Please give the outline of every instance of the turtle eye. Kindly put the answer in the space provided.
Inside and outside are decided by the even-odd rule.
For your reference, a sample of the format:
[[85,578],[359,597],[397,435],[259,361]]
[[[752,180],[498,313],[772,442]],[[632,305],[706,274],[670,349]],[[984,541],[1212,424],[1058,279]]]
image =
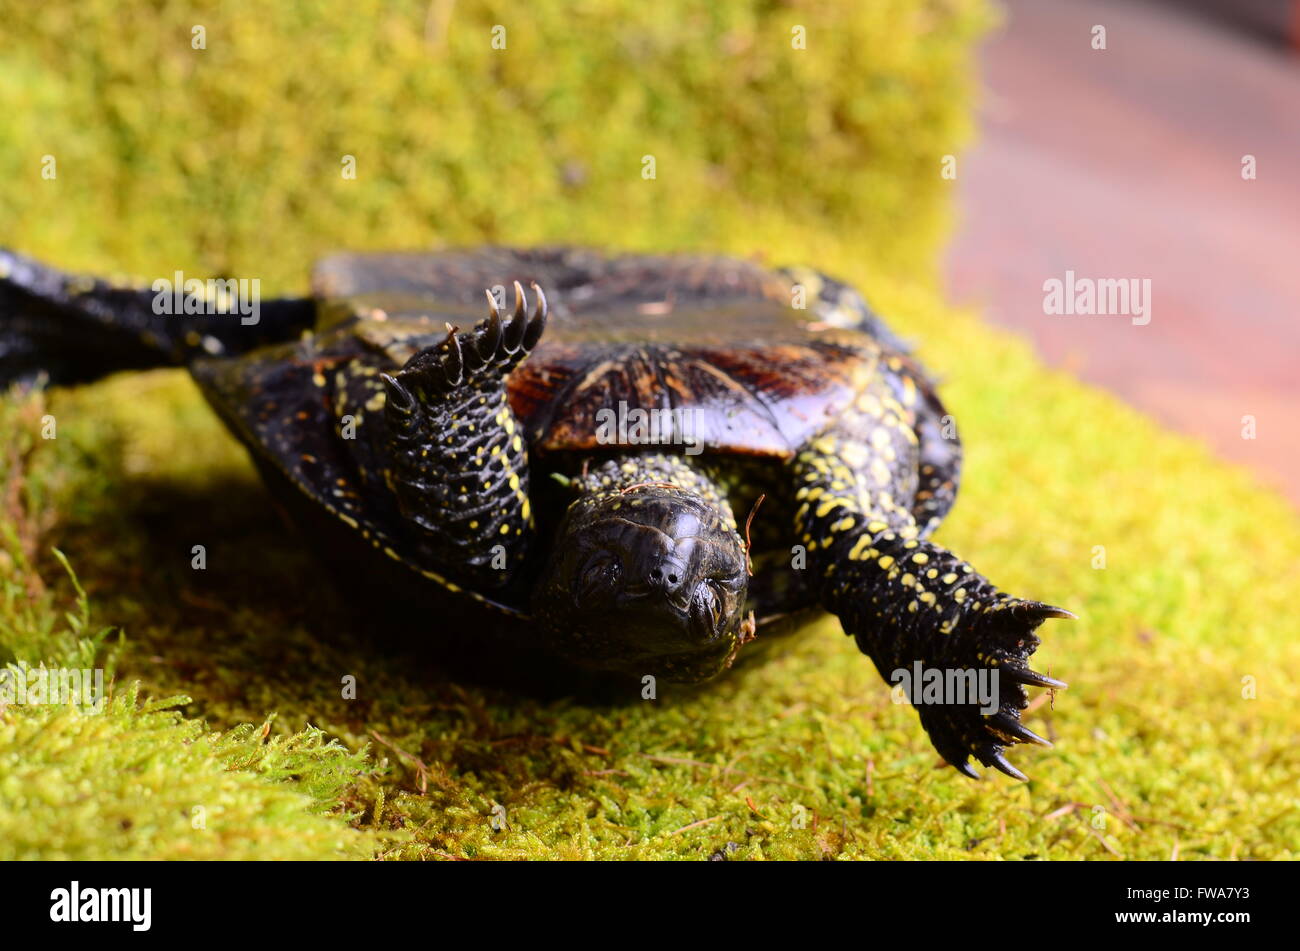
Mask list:
[[726,598],[726,592],[721,582],[715,579],[708,579],[703,587],[708,593],[708,599],[715,626],[720,622]]
[[705,640],[711,639],[718,634],[722,626],[725,606],[724,589],[715,579],[706,579],[697,589],[692,605],[690,616],[691,626],[698,636]]
[[578,597],[583,600],[598,596],[601,592],[609,594],[617,584],[621,573],[621,563],[608,552],[597,552],[587,562],[580,575],[577,590]]

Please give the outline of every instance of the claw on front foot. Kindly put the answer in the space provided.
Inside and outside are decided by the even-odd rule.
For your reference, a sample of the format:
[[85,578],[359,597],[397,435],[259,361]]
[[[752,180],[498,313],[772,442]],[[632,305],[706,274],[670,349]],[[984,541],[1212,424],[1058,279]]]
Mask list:
[[429,394],[447,394],[469,381],[484,379],[484,374],[499,377],[515,366],[536,346],[543,332],[548,314],[546,295],[535,281],[530,285],[537,298],[531,314],[527,309],[527,297],[520,282],[514,281],[515,303],[511,316],[503,319],[491,290],[486,291],[490,315],[466,333],[448,323],[446,336],[440,342],[417,353],[394,375],[381,375],[390,401],[399,407],[416,404],[411,392],[426,399]]
[[1074,618],[1070,612],[1041,603],[1008,598],[988,605],[974,616],[964,616],[949,636],[951,649],[942,666],[963,670],[974,670],[978,678],[996,674],[995,711],[972,703],[920,706],[917,710],[934,746],[944,760],[969,778],[980,777],[971,759],[1021,781],[1028,781],[1026,775],[1009,762],[1004,752],[1017,744],[1033,744],[1051,748],[1053,744],[1021,722],[1021,712],[1029,705],[1024,686],[1034,686],[1053,690],[1066,688],[1067,683],[1028,668],[1028,660],[1040,642],[1034,631],[1048,618]]
[[511,356],[521,351],[525,353],[530,352],[540,338],[548,313],[548,304],[544,293],[536,281],[529,283],[537,298],[532,314],[527,316],[527,297],[520,282],[516,280],[513,284],[515,295],[514,309],[507,323],[503,323],[495,298],[490,289],[485,289],[490,316],[476,327],[476,351],[481,362],[486,363],[500,355]]

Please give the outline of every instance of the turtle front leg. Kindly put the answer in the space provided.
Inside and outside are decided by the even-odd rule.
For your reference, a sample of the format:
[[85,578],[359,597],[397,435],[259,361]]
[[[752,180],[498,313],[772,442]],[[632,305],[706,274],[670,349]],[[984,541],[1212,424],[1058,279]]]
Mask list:
[[922,539],[911,513],[893,504],[889,488],[856,484],[851,471],[834,453],[842,447],[852,456],[866,448],[830,435],[822,444],[829,454],[805,454],[796,462],[801,481],[796,527],[814,566],[821,574],[821,600],[889,683],[904,686],[936,751],[964,775],[979,778],[968,757],[1020,780],[1027,778],[1004,757],[1005,748],[1021,742],[1051,745],[1022,724],[1019,716],[1028,704],[1025,685],[1064,689],[1067,684],[1029,669],[1028,660],[1041,642],[1035,632],[1045,619],[1073,617],[1063,609],[1006,595],[952,552]]
[[1023,781],[1027,778],[1002,755],[1005,747],[1024,742],[1052,745],[1022,724],[1019,716],[1028,703],[1024,685],[1064,689],[1065,683],[1029,669],[1029,659],[1041,642],[1035,632],[1045,619],[1074,617],[1060,608],[1008,596],[954,554],[934,544],[891,531],[875,534],[866,529],[833,545],[822,592],[823,601],[889,683],[904,685],[936,750],[949,763],[973,779],[978,777],[967,756]]
[[394,493],[403,515],[424,534],[428,547],[453,575],[478,584],[503,585],[525,556],[533,534],[527,454],[521,427],[508,403],[506,376],[538,344],[547,318],[546,299],[538,285],[531,285],[538,298],[532,314],[526,314],[524,292],[516,281],[514,314],[503,320],[489,291],[489,317],[465,334],[452,327],[444,340],[415,354],[395,375],[382,375],[385,392],[384,479]]

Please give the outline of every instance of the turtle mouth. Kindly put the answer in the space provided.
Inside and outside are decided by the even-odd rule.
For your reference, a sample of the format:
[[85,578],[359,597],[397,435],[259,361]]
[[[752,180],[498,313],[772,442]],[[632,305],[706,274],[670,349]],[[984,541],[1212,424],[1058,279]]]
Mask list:
[[695,605],[695,587],[686,585],[676,592],[663,592],[645,584],[630,584],[615,595],[612,607],[615,611],[634,613],[645,612],[676,623],[686,623],[691,620]]
[[725,667],[737,641],[748,580],[743,548],[738,536],[706,502],[673,487],[646,485],[633,492],[575,506],[559,534],[557,557],[546,567],[535,604],[535,615],[545,618],[547,636],[554,648],[579,666],[643,676],[649,674],[684,683],[709,679]]
[[654,526],[622,518],[610,518],[592,527],[618,542],[592,552],[579,571],[572,593],[572,609],[578,614],[602,613],[606,622],[619,625],[645,641],[690,651],[710,644],[727,633],[734,581],[727,577],[706,577],[695,549],[711,543],[699,532],[671,535]]
[[602,656],[589,653],[573,659],[578,665],[593,670],[610,671],[639,678],[649,674],[675,683],[697,683],[709,680],[728,666],[737,649],[737,638],[729,636],[720,636],[709,643],[689,649],[665,651],[662,646],[652,646],[624,641],[616,653]]

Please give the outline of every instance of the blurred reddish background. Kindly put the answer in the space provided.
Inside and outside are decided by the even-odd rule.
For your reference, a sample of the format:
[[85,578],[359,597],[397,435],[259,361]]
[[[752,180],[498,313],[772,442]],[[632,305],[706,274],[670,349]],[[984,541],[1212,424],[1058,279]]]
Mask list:
[[[1220,455],[1245,464],[1300,504],[1300,52],[1300,5],[1292,0],[1117,2],[1113,0],[1012,0],[1004,3],[1005,25],[983,52],[984,93],[980,140],[958,167],[960,226],[946,265],[953,298],[981,306],[990,319],[1028,334],[1048,361],[1111,390],[1164,422],[1209,442]],[[1151,279],[1151,321],[1143,327],[1121,317],[1048,316],[1043,311],[1043,281],[1064,278],[1067,269],[1082,277]],[[1255,156],[1257,178],[1242,179],[1243,156]],[[1242,416],[1256,419],[1257,439],[1242,438]],[[1092,49],[1096,25],[1105,26],[1106,50]]]

